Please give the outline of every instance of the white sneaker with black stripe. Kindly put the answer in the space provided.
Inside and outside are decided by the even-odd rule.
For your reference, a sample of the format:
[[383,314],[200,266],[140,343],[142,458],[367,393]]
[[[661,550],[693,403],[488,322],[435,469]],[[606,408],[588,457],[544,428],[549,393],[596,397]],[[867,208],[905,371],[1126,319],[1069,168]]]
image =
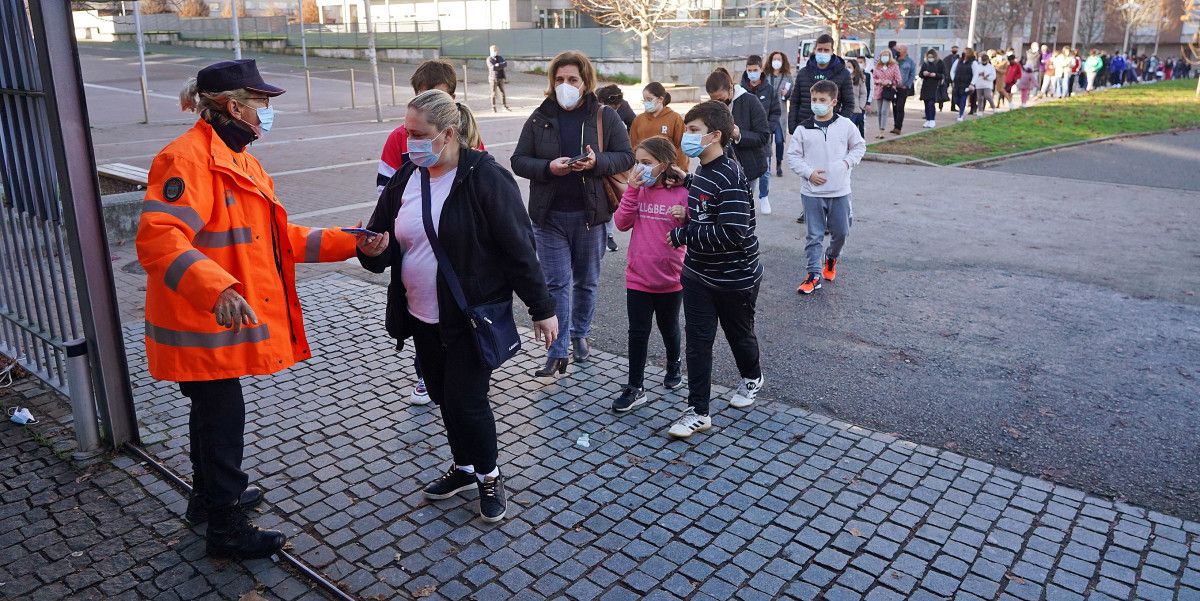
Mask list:
[[744,378],[741,384],[730,400],[730,406],[736,408],[744,408],[748,407],[754,403],[757,395],[764,383],[764,379],[761,375],[756,379],[752,379]]
[[676,438],[687,438],[696,433],[710,429],[712,425],[710,416],[706,415],[698,415],[693,408],[689,406],[683,413],[679,419],[672,425],[669,431],[669,435]]

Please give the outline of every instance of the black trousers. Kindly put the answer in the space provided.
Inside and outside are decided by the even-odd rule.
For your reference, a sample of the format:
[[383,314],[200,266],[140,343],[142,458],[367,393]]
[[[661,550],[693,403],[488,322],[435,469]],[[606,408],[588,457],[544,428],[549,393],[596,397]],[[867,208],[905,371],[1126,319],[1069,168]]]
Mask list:
[[497,466],[497,438],[495,421],[488,397],[491,371],[480,363],[477,350],[469,333],[464,332],[448,340],[444,339],[439,325],[426,324],[410,316],[414,346],[430,397],[440,408],[455,465],[473,466],[477,473],[491,473]]
[[215,507],[233,506],[247,487],[249,477],[241,468],[244,449],[245,406],[240,379],[226,379],[209,381],[179,382],[180,391],[191,400],[189,425],[190,453],[193,470],[193,487],[196,494],[205,497]]
[[665,346],[669,365],[679,360],[681,355],[681,342],[680,309],[682,302],[682,291],[670,293],[650,293],[627,288],[627,310],[629,322],[628,337],[629,370],[628,387],[643,388],[645,366],[647,359],[649,338],[655,316]]
[[709,415],[713,354],[713,349],[718,323],[725,334],[741,376],[745,378],[757,378],[761,376],[759,348],[754,328],[755,309],[759,288],[758,284],[749,290],[727,291],[709,287],[685,276],[682,280],[687,339],[686,352],[689,381],[688,404],[700,415]]
[[896,98],[892,102],[893,120],[895,129],[899,130],[903,127],[905,112],[905,106],[910,90],[906,89],[897,91]]

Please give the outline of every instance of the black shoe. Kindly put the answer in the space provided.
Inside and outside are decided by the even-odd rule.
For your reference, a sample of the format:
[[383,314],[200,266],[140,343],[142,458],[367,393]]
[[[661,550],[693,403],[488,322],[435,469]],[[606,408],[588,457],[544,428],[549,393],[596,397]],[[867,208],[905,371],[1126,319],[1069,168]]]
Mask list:
[[610,252],[615,252],[619,250],[619,247],[613,236],[607,236],[607,247]]
[[678,360],[672,363],[668,363],[667,373],[663,381],[663,386],[669,390],[677,390],[683,386],[682,361]]
[[[204,495],[196,493],[194,489],[191,495],[190,493],[184,520],[190,526],[196,526],[208,521],[210,509],[207,499]],[[240,495],[239,504],[243,509],[248,510],[258,506],[263,500],[263,492],[261,488],[251,485]]]
[[549,358],[545,366],[541,369],[535,371],[533,375],[540,378],[549,377],[559,374],[565,374],[567,370],[568,362],[567,358]]
[[778,166],[776,170],[776,176],[779,177],[783,177],[784,173],[782,167]]
[[801,213],[799,217],[796,219],[796,223],[801,224],[807,223],[806,222],[805,213]]
[[506,105],[504,107],[507,112],[512,112],[512,109]]
[[243,559],[252,559],[268,557],[282,549],[286,539],[282,532],[271,530],[263,530],[250,523],[243,507],[235,505],[230,507],[210,508],[211,520],[206,533],[206,553],[212,557],[225,557]]
[[469,490],[474,487],[478,480],[473,472],[470,473],[457,469],[453,464],[446,473],[433,482],[427,485],[423,490],[424,496],[431,500],[442,500],[450,498],[459,493]]
[[506,494],[503,483],[503,476],[498,475],[494,477],[488,477],[481,481],[476,478],[479,490],[480,508],[480,517],[486,522],[492,523],[500,521],[505,517],[507,505]]
[[613,402],[612,409],[619,413],[627,412],[647,402],[647,397],[643,388],[637,388],[626,386],[618,399]]
[[574,349],[573,353],[574,361],[578,363],[587,361],[590,356],[590,346],[586,338],[574,338],[573,341]]

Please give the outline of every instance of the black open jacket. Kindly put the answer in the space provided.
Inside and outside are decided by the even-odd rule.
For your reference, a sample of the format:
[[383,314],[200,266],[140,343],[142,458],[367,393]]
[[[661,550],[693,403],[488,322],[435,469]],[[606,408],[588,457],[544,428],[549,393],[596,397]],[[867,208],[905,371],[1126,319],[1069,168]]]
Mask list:
[[[441,214],[437,231],[439,240],[449,258],[470,306],[510,298],[514,292],[528,306],[531,319],[538,321],[555,316],[556,302],[547,290],[543,272],[536,255],[533,231],[517,185],[511,174],[496,163],[491,155],[483,151],[464,149],[460,151],[458,170]],[[386,327],[389,334],[398,340],[398,348],[411,334],[411,320],[401,273],[402,253],[394,233],[394,221],[402,203],[403,192],[410,177],[421,177],[414,163],[408,162],[387,182],[366,229],[389,234],[389,246],[379,257],[369,257],[358,251],[358,257],[363,267],[378,274],[392,267],[387,299]],[[445,339],[464,332],[470,327],[439,271],[437,282],[437,292],[441,331]]]
[[[534,223],[540,226],[545,224],[557,191],[556,181],[559,177],[550,172],[550,163],[561,156],[558,126],[558,114],[563,111],[552,95],[539,106],[525,123],[511,158],[512,173],[529,180],[529,215]],[[599,103],[594,93],[587,93],[581,100],[582,105],[578,110],[584,111],[583,145],[590,145],[596,155],[596,165],[591,171],[566,174],[560,177],[579,177],[583,179],[588,226],[596,226],[606,223],[612,216],[601,176],[614,175],[628,171],[635,163],[627,129],[617,112],[609,107],[603,107],[603,122],[605,138],[602,153],[598,144],[596,122]]]

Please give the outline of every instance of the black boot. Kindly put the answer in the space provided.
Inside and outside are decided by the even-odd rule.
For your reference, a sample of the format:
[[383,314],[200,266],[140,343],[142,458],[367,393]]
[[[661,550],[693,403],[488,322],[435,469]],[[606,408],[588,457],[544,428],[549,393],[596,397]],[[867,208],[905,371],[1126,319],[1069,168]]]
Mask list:
[[212,557],[225,557],[243,559],[252,559],[269,557],[283,547],[285,540],[283,533],[275,530],[262,530],[250,523],[243,507],[235,505],[227,507],[216,507],[210,508],[211,519],[206,536],[206,553]]
[[[207,498],[203,493],[197,493],[194,487],[193,492],[189,496],[187,508],[184,520],[190,526],[195,526],[208,521],[210,508]],[[258,506],[263,501],[263,492],[261,488],[252,485],[247,487],[240,497],[239,503],[244,509],[248,510]]]
[[676,390],[682,387],[683,383],[682,364],[681,359],[668,363],[666,376],[664,377],[663,386],[669,390]]
[[573,341],[574,349],[573,353],[574,361],[578,363],[586,361],[590,356],[590,346],[586,338],[574,338]]
[[549,377],[559,374],[565,374],[567,370],[568,362],[567,358],[549,358],[545,366],[541,369],[535,371],[533,375],[540,378]]

